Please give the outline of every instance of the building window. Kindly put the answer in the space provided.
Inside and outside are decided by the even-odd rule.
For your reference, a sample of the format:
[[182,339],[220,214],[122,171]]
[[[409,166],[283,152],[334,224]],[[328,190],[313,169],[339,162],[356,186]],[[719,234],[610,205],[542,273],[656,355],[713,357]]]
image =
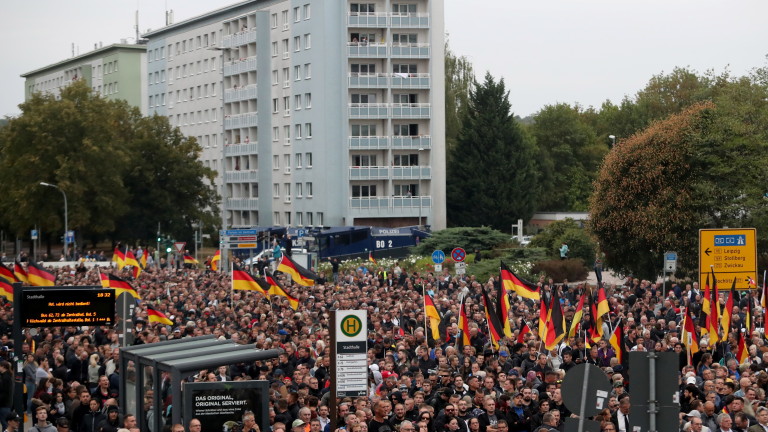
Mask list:
[[278,55],[278,43],[277,41],[273,41],[272,44],[272,56],[274,57]]
[[354,198],[369,197],[373,197],[377,196],[376,191],[376,185],[352,185],[352,197]]
[[301,95],[295,95],[295,104],[294,102],[295,108],[293,109],[297,110],[301,110]]
[[350,70],[353,76],[360,75],[370,75],[376,73],[376,64],[352,64]]
[[405,34],[393,33],[393,44],[405,45],[418,44],[418,39],[417,34],[413,33],[409,34]]
[[273,98],[272,100],[273,110],[273,114],[278,112],[278,100],[277,98]]
[[273,169],[277,170],[280,166],[279,157],[279,155],[273,155]]
[[418,124],[395,124],[393,128],[395,136],[415,136],[419,135],[419,131]]
[[417,65],[415,64],[393,64],[393,73],[414,74],[418,73],[417,72]]
[[300,81],[301,77],[301,66],[299,65],[295,66],[294,67],[294,77],[295,81]]
[[[297,212],[296,215],[296,222],[297,226],[303,226],[303,221],[302,214],[301,212]],[[299,196],[298,194],[297,197]]]
[[312,152],[309,152],[305,154],[305,159],[306,167],[308,168],[312,168],[313,164]]
[[311,93],[305,93],[305,103],[306,108],[311,108],[312,106],[312,100]]
[[293,10],[293,18],[294,22],[299,22],[300,20],[300,8],[298,7],[294,7]]
[[296,153],[295,156],[295,160],[296,168],[302,168],[302,154],[300,153]]
[[295,185],[295,194],[297,198],[303,197],[302,196],[302,189],[303,191],[302,185],[303,187],[302,183],[298,182]]
[[300,51],[301,47],[301,43],[300,36],[295,36],[294,39],[294,51],[296,52]]
[[304,75],[305,79],[310,79],[311,77],[311,65],[312,64],[308,63],[304,65]]
[[295,127],[295,132],[294,136],[297,140],[302,138],[302,125],[300,124],[296,124]]
[[306,138],[312,138],[312,124],[310,123],[305,123],[305,129],[304,131]]
[[356,167],[368,167],[377,166],[377,159],[376,155],[353,155],[353,161],[352,165]]
[[272,139],[274,143],[275,142],[279,140],[279,128],[277,127],[273,127],[272,133],[273,135]]
[[394,155],[393,166],[418,166],[419,164],[418,154],[414,153],[415,154]]
[[273,186],[273,196],[274,198],[278,198],[279,196],[279,185],[278,183],[274,183]]
[[392,3],[392,12],[397,15],[404,15],[415,14],[417,10],[417,4],[404,4]]
[[419,196],[418,191],[418,184],[394,184],[394,196]]
[[313,195],[313,183],[311,182],[307,182],[306,185],[306,196],[311,198]]
[[290,125],[285,125],[284,128],[284,134],[285,144],[290,144],[290,133],[291,129]]
[[305,49],[310,49],[311,47],[311,34],[305,34],[304,37]]
[[313,213],[311,212],[307,212],[306,215],[307,221],[307,225],[312,226],[313,224]]
[[281,225],[279,212],[274,212],[273,217],[274,219],[273,224],[276,225]]
[[271,27],[272,29],[276,29],[278,24],[278,18],[276,13],[275,13],[271,15]]
[[353,137],[377,136],[376,131],[376,124],[364,124],[360,125],[354,124],[351,127],[351,133]]
[[371,14],[375,12],[375,3],[350,3],[350,11],[352,15],[367,14]]
[[310,19],[311,6],[310,4],[305,4],[303,7],[303,11],[305,21]]
[[[291,213],[289,212],[285,212],[286,222],[287,225],[290,226],[292,222],[291,221]],[[288,194],[287,199],[288,200],[290,200],[290,196]]]

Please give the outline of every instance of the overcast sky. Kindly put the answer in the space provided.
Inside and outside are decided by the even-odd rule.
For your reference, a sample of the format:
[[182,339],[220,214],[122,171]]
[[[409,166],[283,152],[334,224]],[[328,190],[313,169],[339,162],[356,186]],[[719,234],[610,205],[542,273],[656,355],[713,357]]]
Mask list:
[[[735,75],[743,75],[753,68],[765,66],[768,52],[768,0],[445,0],[446,31],[453,51],[471,59],[480,80],[486,71],[505,79],[515,114],[525,117],[546,105],[561,102],[598,106],[607,99],[616,101],[641,89],[653,74],[670,71],[676,66],[690,67],[701,72],[710,69],[720,72],[727,68]],[[79,54],[92,50],[95,43],[102,42],[106,45],[134,36],[134,13],[138,6],[141,31],[163,27],[165,8],[173,9],[177,22],[235,2],[228,0],[15,0],[3,0],[0,4],[0,27],[3,43],[1,49],[3,61],[0,67],[0,116],[17,114],[24,95],[22,74],[71,57],[73,42]]]

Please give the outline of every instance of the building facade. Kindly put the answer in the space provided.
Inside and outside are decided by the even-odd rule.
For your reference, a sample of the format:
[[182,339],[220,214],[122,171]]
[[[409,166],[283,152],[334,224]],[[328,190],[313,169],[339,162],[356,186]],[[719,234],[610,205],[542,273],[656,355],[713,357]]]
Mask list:
[[34,93],[40,92],[58,95],[61,89],[76,80],[84,80],[94,91],[99,93],[108,99],[124,99],[132,106],[139,108],[144,115],[147,111],[147,86],[144,78],[147,65],[146,58],[146,49],[145,45],[114,44],[105,47],[97,48],[92,51],[21,75],[25,80],[25,100],[29,100]]
[[197,137],[203,148],[202,161],[218,172],[217,185],[222,196],[222,220],[226,228],[275,225],[288,226],[337,226],[362,225],[385,226],[430,225],[437,230],[446,226],[445,201],[444,31],[442,0],[377,1],[249,0],[147,33],[147,103],[149,112],[164,115],[185,134]]

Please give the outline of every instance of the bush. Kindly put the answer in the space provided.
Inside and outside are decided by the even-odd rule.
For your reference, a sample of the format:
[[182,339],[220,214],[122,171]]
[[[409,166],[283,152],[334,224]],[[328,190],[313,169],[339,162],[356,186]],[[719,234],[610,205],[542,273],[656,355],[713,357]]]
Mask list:
[[430,237],[422,241],[419,245],[412,248],[412,253],[421,255],[430,256],[434,250],[441,250],[448,255],[453,248],[460,247],[466,250],[468,254],[473,253],[476,248],[482,251],[490,250],[509,241],[509,235],[489,227],[457,227],[455,228],[449,228],[434,232]]
[[532,274],[542,273],[553,279],[557,283],[561,283],[566,279],[570,281],[582,281],[587,279],[588,272],[583,259],[577,258],[576,259],[556,260],[549,260],[537,262],[532,266]]
[[556,221],[549,225],[540,233],[535,236],[528,247],[538,247],[545,248],[548,255],[552,258],[559,258],[559,248],[564,241],[569,247],[569,258],[580,258],[586,263],[593,263],[597,246],[596,244],[586,231],[577,222],[570,218],[560,221]]

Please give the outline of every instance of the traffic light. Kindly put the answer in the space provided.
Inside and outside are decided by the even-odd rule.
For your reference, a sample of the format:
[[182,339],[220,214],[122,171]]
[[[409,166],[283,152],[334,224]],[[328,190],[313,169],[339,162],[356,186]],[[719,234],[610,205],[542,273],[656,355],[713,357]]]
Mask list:
[[171,253],[172,249],[171,247],[167,247],[166,250],[167,253]]
[[158,243],[162,241],[162,237],[159,237],[158,235],[157,240]]

